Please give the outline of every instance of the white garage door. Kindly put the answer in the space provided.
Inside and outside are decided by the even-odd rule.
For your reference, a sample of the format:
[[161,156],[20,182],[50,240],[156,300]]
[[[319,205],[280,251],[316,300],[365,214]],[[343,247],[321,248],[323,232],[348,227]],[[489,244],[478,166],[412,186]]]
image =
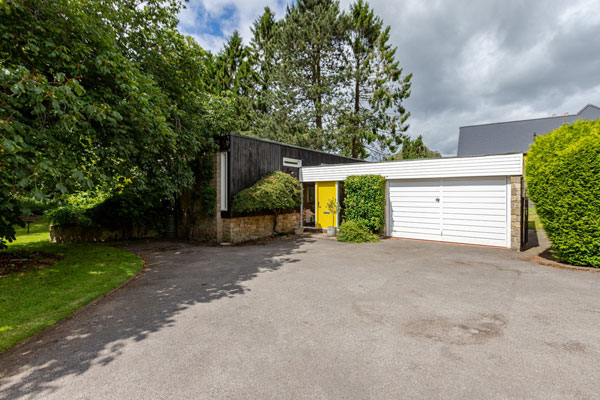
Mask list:
[[390,181],[388,197],[390,210],[389,219],[391,236],[396,237],[509,247],[510,219],[508,207],[510,195],[506,177],[491,177],[487,178],[471,178],[411,180]]

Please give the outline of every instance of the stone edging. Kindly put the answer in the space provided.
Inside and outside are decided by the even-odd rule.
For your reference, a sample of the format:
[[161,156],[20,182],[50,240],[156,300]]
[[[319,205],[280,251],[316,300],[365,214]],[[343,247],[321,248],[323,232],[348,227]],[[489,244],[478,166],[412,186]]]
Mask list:
[[544,258],[538,255],[531,255],[529,256],[523,257],[523,260],[535,263],[542,266],[550,267],[560,269],[581,271],[583,272],[600,273],[600,268],[589,267],[579,266],[575,266],[554,261]]

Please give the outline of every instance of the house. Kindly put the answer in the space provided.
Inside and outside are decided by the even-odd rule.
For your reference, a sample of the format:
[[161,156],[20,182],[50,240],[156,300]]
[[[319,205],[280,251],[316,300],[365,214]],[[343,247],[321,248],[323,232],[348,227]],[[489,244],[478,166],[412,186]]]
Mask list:
[[465,126],[459,128],[459,138],[457,156],[466,156],[513,153],[515,152],[526,153],[533,142],[535,137],[547,134],[565,124],[569,124],[579,120],[595,120],[600,119],[600,107],[589,104],[576,114],[567,114],[543,118]]
[[374,174],[386,177],[386,210],[385,235],[392,237],[494,246],[519,250],[527,239],[527,217],[522,179],[523,169],[523,153],[519,151],[515,154],[411,160],[371,163],[349,163],[334,165],[302,166],[300,178],[305,197],[313,200],[308,205],[316,210],[316,226],[321,227],[333,224],[337,226],[341,219],[339,215],[334,218],[326,213],[324,206],[332,198],[343,204],[343,182],[348,176]]
[[[283,171],[297,178],[301,167],[329,164],[364,163],[363,161],[300,147],[258,138],[236,134],[228,134],[218,139],[219,149],[212,157],[213,175],[211,184],[216,192],[216,202],[210,216],[199,215],[197,206],[201,193],[193,194],[197,188],[184,192],[180,199],[177,223],[178,237],[187,239],[200,240],[237,242],[271,236],[273,232],[273,215],[238,216],[231,212],[234,195],[251,186],[261,178],[274,171]],[[292,231],[300,225],[299,209],[296,213],[290,213],[279,216],[278,225],[282,231]],[[310,210],[312,198],[308,190],[304,195],[304,220],[308,227],[315,222],[315,210]]]

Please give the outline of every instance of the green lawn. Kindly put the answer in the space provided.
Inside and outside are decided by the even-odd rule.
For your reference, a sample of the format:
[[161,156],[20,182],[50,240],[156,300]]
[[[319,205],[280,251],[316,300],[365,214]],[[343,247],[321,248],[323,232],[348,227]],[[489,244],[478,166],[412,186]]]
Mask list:
[[9,248],[2,252],[26,249],[48,252],[62,257],[55,264],[39,269],[34,269],[19,273],[0,276],[0,352],[22,340],[70,315],[77,309],[128,280],[142,268],[143,262],[140,258],[128,252],[109,246],[97,244],[55,244],[49,242],[48,223],[44,221],[31,224],[29,235],[24,227],[17,230],[17,240],[9,244]]

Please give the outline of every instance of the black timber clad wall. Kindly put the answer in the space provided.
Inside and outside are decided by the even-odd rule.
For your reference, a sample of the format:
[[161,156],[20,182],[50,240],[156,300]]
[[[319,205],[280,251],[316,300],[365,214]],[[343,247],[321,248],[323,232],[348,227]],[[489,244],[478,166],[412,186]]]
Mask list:
[[355,163],[360,161],[353,159],[311,150],[264,141],[250,137],[235,135],[230,135],[229,158],[229,167],[228,171],[229,181],[229,188],[228,204],[231,209],[234,196],[242,190],[250,186],[268,173],[278,170],[289,173],[298,178],[299,168],[283,167],[283,157],[298,159],[302,160],[302,166],[311,166],[325,164]]

